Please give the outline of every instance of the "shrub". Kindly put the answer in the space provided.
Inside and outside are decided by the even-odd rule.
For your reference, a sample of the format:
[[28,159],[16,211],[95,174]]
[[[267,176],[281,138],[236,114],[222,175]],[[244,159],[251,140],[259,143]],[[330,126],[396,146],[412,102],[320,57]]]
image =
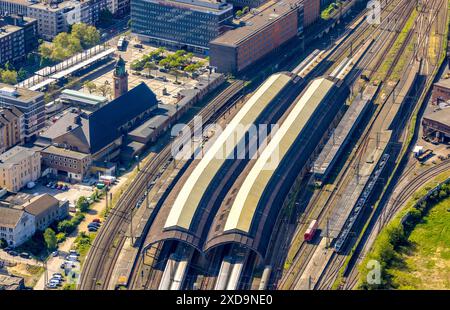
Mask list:
[[66,234],[62,232],[61,232],[56,235],[57,243],[61,243],[65,241],[66,239]]

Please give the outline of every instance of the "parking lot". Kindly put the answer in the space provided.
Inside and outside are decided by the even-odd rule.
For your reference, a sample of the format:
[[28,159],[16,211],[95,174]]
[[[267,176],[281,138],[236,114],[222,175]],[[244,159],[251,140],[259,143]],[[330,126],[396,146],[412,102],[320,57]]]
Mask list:
[[[156,77],[154,78],[149,78],[143,77],[150,72],[145,68],[141,73],[141,75],[135,75],[133,70],[130,69],[131,62],[138,59],[156,49],[156,47],[148,46],[150,45],[141,44],[142,48],[137,48],[133,46],[140,43],[137,39],[128,37],[128,43],[125,51],[116,51],[126,62],[126,68],[129,74],[128,81],[129,89],[131,89],[142,82],[146,83],[149,87],[156,95],[161,102],[167,104],[175,104],[177,101],[177,96],[180,90],[185,89],[193,89],[198,83],[198,81],[189,77],[183,76],[179,76],[178,79],[179,84],[175,83],[176,77],[170,74],[161,72],[158,70],[151,70],[150,73]],[[97,87],[107,83],[112,86],[113,78],[113,68],[111,70],[93,80]],[[117,42],[118,36],[110,41],[111,46],[114,46]],[[205,59],[194,57],[193,60],[200,61],[207,63]],[[208,77],[208,73],[204,73],[200,76],[206,78]],[[112,99],[113,94],[110,94],[108,99]],[[82,91],[89,92],[83,88]],[[168,51],[165,53],[173,53]]]
[[25,188],[21,191],[27,194],[38,195],[47,193],[53,196],[59,200],[67,200],[71,203],[75,203],[79,197],[83,196],[87,197],[93,194],[93,187],[80,184],[68,184],[69,188],[66,190],[59,190],[55,188],[51,188],[44,186],[47,184],[38,183],[33,189],[27,189]]

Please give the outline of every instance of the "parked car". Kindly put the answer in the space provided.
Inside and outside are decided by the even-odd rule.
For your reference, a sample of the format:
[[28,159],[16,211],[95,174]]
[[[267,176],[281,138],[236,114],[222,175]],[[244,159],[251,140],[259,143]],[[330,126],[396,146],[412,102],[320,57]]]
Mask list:
[[98,230],[98,228],[93,226],[89,227],[88,226],[88,231],[91,232],[97,232]]
[[8,252],[9,255],[14,256],[18,256],[18,253],[15,251],[12,250]]
[[61,285],[61,281],[57,279],[52,278],[52,279],[49,280],[49,284],[53,284],[54,285],[59,286]]
[[96,218],[92,220],[92,222],[99,223],[100,225],[101,221],[99,218]]
[[56,257],[60,254],[59,253],[56,249],[56,251],[52,252],[52,256],[55,257]]
[[92,222],[88,224],[88,227],[93,226],[97,227],[97,228],[101,226],[102,225],[98,222],[96,222],[92,221]]
[[141,44],[134,44],[134,47],[137,48],[143,48],[143,45]]
[[49,282],[48,284],[47,282],[47,288],[53,289],[57,288],[57,284],[53,282]]
[[27,259],[31,258],[30,257],[30,254],[26,252],[22,252],[21,254],[20,252],[20,257]]
[[66,259],[67,260],[72,262],[76,262],[78,260],[78,256],[77,255],[73,255],[71,254],[67,256]]
[[79,256],[80,254],[75,250],[70,250],[69,253],[71,255]]

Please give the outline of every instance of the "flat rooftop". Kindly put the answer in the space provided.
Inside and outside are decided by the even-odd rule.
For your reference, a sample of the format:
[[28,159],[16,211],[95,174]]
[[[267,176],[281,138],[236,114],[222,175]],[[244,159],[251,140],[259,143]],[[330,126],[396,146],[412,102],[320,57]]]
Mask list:
[[35,152],[34,151],[28,148],[20,146],[15,146],[7,151],[0,155],[0,166],[4,164],[9,165],[17,164],[25,158],[31,155]]
[[22,29],[22,27],[17,26],[13,25],[9,25],[8,24],[0,26],[0,38],[3,38],[8,36],[9,35]]
[[79,91],[68,89],[66,89],[61,92],[61,94],[60,98],[62,99],[78,101],[91,105],[96,105],[101,103],[105,103],[109,100],[108,99],[102,96],[95,95]]
[[428,114],[424,116],[424,119],[426,119],[441,123],[447,125],[445,126],[450,126],[450,108],[446,108]]
[[216,0],[147,0],[147,2],[163,5],[183,8],[196,10],[201,11],[218,13],[219,12],[223,12],[232,9],[232,5],[224,2],[220,2]]
[[244,41],[252,35],[263,29],[274,22],[281,17],[294,10],[294,4],[298,3],[298,0],[288,0],[280,1],[270,0],[259,7],[251,10],[250,12],[238,20],[239,23],[245,23],[245,25],[237,27],[238,28],[226,32],[212,41],[211,44],[217,44],[222,45],[235,46]]
[[0,98],[9,98],[19,100],[24,102],[33,100],[41,96],[43,97],[44,95],[43,93],[35,91],[30,90],[25,88],[15,87],[7,84],[1,83],[0,84]]
[[59,156],[68,157],[76,159],[81,160],[89,156],[88,154],[83,153],[67,149],[56,147],[52,145],[42,150],[42,152]]

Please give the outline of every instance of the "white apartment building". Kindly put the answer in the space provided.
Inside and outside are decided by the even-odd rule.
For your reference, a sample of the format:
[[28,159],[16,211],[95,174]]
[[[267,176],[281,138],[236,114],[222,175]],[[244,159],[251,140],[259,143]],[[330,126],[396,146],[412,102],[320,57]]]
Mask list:
[[32,237],[35,232],[35,217],[32,215],[22,210],[8,207],[0,206],[0,239],[6,240],[9,246],[15,247],[20,245]]

